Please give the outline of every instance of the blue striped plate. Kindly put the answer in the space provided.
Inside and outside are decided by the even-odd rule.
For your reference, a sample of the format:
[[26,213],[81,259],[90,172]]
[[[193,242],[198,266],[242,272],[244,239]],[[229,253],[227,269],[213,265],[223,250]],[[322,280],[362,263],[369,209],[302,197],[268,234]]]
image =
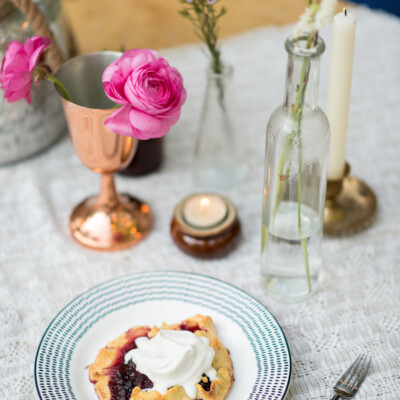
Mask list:
[[161,321],[171,324],[185,319],[196,314],[210,315],[213,319],[218,333],[222,341],[230,351],[234,367],[235,381],[229,394],[227,400],[282,400],[286,396],[291,376],[291,360],[289,348],[284,335],[278,323],[264,306],[248,294],[229,284],[206,276],[174,271],[159,271],[134,274],[112,280],[96,287],[83,294],[66,306],[54,319],[43,336],[37,352],[35,364],[35,381],[39,398],[43,400],[98,400],[92,385],[89,381],[87,366],[93,362],[100,348],[133,326],[142,325],[160,325]]

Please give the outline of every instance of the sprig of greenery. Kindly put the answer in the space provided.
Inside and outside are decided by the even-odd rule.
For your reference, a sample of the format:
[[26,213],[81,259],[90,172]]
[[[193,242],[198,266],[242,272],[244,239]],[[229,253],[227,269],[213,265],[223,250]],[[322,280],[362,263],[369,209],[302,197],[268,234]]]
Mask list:
[[184,5],[182,9],[179,12],[182,16],[190,21],[193,25],[195,34],[206,44],[211,56],[212,68],[215,73],[222,73],[221,56],[218,40],[219,30],[218,21],[227,11],[225,7],[223,6],[218,9],[216,7],[221,0],[180,0],[180,3]]

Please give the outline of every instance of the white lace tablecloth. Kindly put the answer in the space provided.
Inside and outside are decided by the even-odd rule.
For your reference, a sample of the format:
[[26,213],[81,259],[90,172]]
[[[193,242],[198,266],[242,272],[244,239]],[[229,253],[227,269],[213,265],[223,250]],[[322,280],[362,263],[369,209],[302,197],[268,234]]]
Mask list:
[[[270,114],[283,100],[286,59],[284,42],[292,27],[257,29],[224,41],[223,56],[235,69],[236,91],[242,126],[242,140],[247,149],[249,172],[246,180],[240,187],[226,193],[237,206],[243,229],[243,239],[238,248],[227,257],[217,261],[200,261],[183,254],[173,243],[168,229],[174,207],[183,197],[197,190],[192,183],[190,171],[195,135],[205,84],[206,59],[196,44],[162,51],[172,65],[177,66],[184,76],[189,96],[180,120],[167,137],[165,161],[162,170],[152,175],[139,178],[116,177],[118,189],[140,196],[151,204],[155,219],[154,229],[148,238],[135,248],[117,253],[98,253],[81,247],[72,240],[68,228],[68,218],[73,207],[85,197],[99,191],[99,178],[79,161],[67,136],[48,151],[33,159],[0,169],[0,399],[32,400],[35,396],[33,369],[36,349],[47,326],[59,310],[83,291],[112,278],[139,271],[172,269],[206,274],[226,281],[254,295],[274,314],[284,330],[292,353],[293,373],[288,399],[309,400],[330,398],[332,385],[358,353],[367,352],[373,357],[369,373],[358,394],[357,399],[400,400],[400,128],[400,20],[393,16],[356,7],[357,28],[347,157],[354,175],[366,181],[378,195],[379,208],[376,220],[371,228],[356,235],[339,239],[325,238],[323,248],[326,261],[318,291],[306,302],[289,305],[276,302],[264,294],[260,286],[259,267],[265,126]],[[328,50],[321,60],[320,106],[325,109],[332,30],[328,28],[322,32]]]

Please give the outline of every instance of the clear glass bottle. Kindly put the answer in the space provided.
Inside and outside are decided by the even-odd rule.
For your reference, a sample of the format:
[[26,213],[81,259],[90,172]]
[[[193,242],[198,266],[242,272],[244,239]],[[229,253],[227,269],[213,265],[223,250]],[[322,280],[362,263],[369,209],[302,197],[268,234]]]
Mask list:
[[207,85],[200,122],[194,157],[194,180],[197,185],[212,189],[227,189],[231,188],[240,182],[244,176],[245,172],[244,155],[243,151],[244,143],[239,140],[234,96],[233,91],[233,68],[224,64],[221,73],[215,73],[210,66],[207,76]]
[[319,59],[325,48],[324,42],[319,38],[315,47],[307,48],[307,37],[302,37],[297,40],[292,37],[286,41],[285,47],[288,53],[288,62],[284,103],[273,112],[268,123],[266,143],[264,200],[263,204],[261,268],[262,280],[266,291],[283,301],[292,302],[308,297],[315,288],[322,263],[321,246],[323,231],[323,215],[325,200],[326,182],[330,132],[327,117],[318,106]]
[[[3,98],[4,93],[0,89],[0,165],[18,161],[41,151],[56,141],[60,136],[66,132],[66,125],[62,110],[61,103],[53,86],[50,82],[42,82],[39,91],[32,89],[32,104],[30,105],[23,99],[17,102],[9,103]],[[6,49],[12,40],[24,41],[35,34],[26,16],[9,2],[0,2],[0,62],[3,58]],[[49,24],[58,46],[65,59],[70,56],[71,42],[70,30],[62,12],[61,0],[35,0],[34,2],[41,10]]]

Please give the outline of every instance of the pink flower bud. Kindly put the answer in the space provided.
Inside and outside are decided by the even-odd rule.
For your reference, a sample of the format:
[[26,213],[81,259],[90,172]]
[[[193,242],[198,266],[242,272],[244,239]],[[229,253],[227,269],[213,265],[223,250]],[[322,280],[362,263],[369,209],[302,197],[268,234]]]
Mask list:
[[186,91],[183,85],[183,78],[176,68],[170,67],[167,61],[163,58],[158,58],[158,54],[154,50],[140,49],[128,50],[115,62],[105,69],[102,79],[105,92],[110,99],[118,104],[122,105],[106,120],[105,125],[114,132],[127,136],[133,136],[143,140],[164,136],[179,119],[181,108],[186,99]]

